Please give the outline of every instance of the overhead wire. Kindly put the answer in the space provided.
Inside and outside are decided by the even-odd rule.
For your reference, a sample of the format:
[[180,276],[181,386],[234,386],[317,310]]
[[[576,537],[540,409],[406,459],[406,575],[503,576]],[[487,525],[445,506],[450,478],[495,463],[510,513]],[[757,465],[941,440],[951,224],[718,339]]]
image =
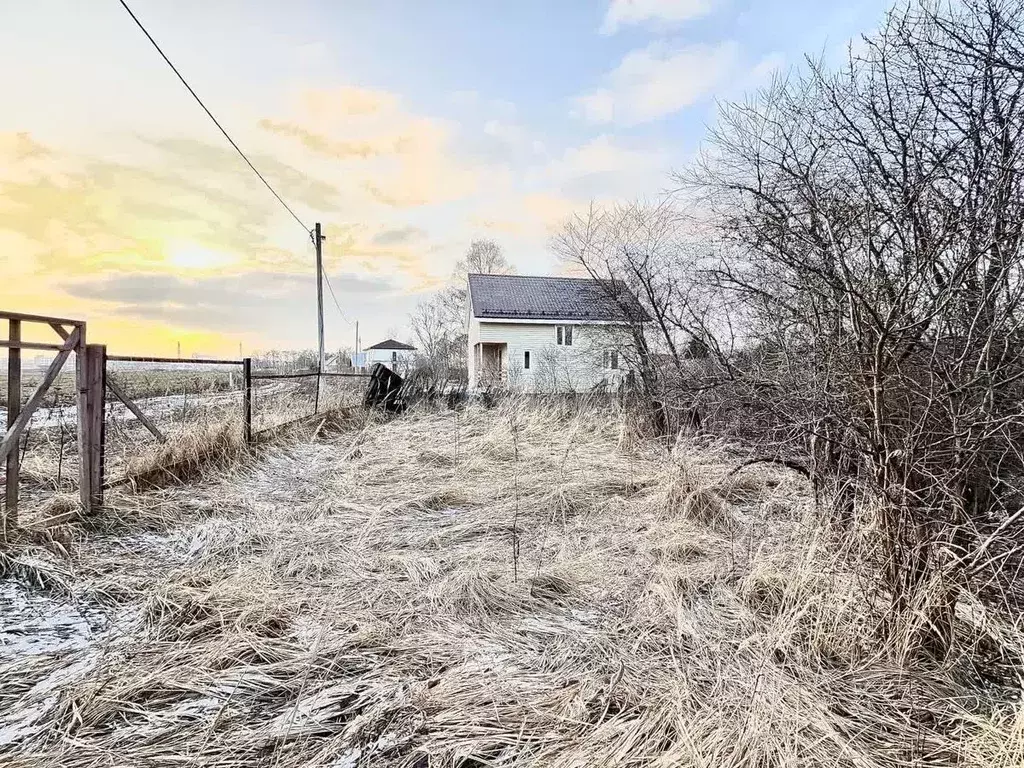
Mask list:
[[349,325],[353,325],[353,322],[342,309],[337,299],[332,285],[326,271],[323,271],[322,274],[336,308],[344,321]]
[[[284,200],[250,160],[202,100],[124,0],[119,0],[121,5],[199,105],[239,155],[284,208],[311,238],[315,237],[313,232]],[[344,321],[350,325],[353,324],[341,307],[338,301],[328,275],[324,270],[322,275],[327,285],[335,306]]]
[[120,3],[170,68],[231,145],[261,181],[287,211],[304,229],[307,233],[311,230],[277,192],[236,143],[186,80],[124,0],[119,0]]

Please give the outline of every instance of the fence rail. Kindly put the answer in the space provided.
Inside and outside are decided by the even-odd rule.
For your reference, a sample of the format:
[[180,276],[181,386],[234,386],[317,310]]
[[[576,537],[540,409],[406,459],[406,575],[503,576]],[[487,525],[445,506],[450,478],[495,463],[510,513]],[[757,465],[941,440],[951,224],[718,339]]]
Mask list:
[[[301,421],[311,415],[315,415],[320,411],[321,389],[321,381],[326,378],[370,379],[370,374],[329,371],[301,371],[287,372],[265,371],[252,371],[252,358],[246,358],[243,362],[244,389],[243,398],[243,430],[247,444],[252,444],[256,436]],[[312,413],[283,423],[270,426],[258,431],[253,430],[253,405],[255,392],[253,382],[267,380],[281,381],[286,380],[302,380],[311,378],[316,380]]]
[[369,379],[371,374],[361,373],[333,372],[324,372],[308,371],[310,372],[282,373],[273,373],[259,372],[251,374],[252,380],[267,379],[290,379],[320,377],[325,378],[337,377],[360,378]]
[[208,359],[204,358],[200,359],[156,357],[151,356],[111,355],[107,359],[114,362],[137,362],[166,364],[223,365],[242,365],[244,361],[240,359]]

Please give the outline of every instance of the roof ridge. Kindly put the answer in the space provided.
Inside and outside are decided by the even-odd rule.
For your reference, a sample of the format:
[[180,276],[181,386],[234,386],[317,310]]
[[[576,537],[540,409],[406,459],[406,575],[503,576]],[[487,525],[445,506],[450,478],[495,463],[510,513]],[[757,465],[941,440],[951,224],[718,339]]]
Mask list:
[[[368,349],[398,349],[415,350],[414,346],[390,337],[382,341],[365,348]],[[397,345],[397,347],[391,346],[385,346],[390,344]]]
[[598,282],[607,281],[610,279],[604,278],[597,278],[573,276],[530,275],[518,275],[487,273],[477,273],[471,272],[466,275],[472,277],[510,278],[525,279],[566,280],[573,280],[593,282]]

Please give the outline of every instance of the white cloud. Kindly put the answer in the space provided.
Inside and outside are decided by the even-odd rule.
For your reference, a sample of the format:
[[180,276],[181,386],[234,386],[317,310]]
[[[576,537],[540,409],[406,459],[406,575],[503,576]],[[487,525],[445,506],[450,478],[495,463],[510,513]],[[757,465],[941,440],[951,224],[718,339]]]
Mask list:
[[462,110],[473,110],[496,115],[505,119],[510,119],[515,117],[517,113],[517,107],[515,103],[505,99],[497,98],[486,98],[475,90],[458,90],[449,94],[448,99],[451,104]]
[[745,89],[754,89],[759,88],[769,83],[784,67],[786,63],[786,58],[780,53],[773,53],[766,56],[753,67],[748,75],[745,85]]
[[658,152],[632,149],[621,146],[610,135],[602,135],[578,147],[573,147],[566,150],[560,166],[571,175],[612,172],[648,167],[659,162],[662,157]]
[[609,135],[601,135],[580,146],[568,148],[562,156],[529,174],[526,181],[539,189],[552,189],[559,194],[577,199],[613,199],[657,192],[663,185],[673,158],[665,150],[625,146]]
[[715,5],[714,0],[612,0],[607,11],[601,30],[602,34],[613,34],[622,26],[654,21],[680,23],[701,17],[709,13]]
[[611,90],[606,88],[590,92],[577,97],[575,103],[577,107],[576,114],[591,122],[598,123],[609,123],[613,121],[615,116],[615,98]]
[[616,122],[629,125],[649,122],[677,111],[696,102],[716,89],[736,69],[739,48],[733,41],[714,45],[699,44],[673,50],[660,43],[630,52],[606,78],[606,86],[576,97],[574,114],[596,123]]
[[510,144],[521,144],[525,139],[526,133],[522,126],[497,120],[488,120],[484,126],[484,133],[489,136],[506,142]]
[[485,122],[483,129],[484,134],[510,150],[528,150],[534,154],[542,154],[546,151],[544,142],[534,136],[531,131],[522,125],[517,123],[495,119]]

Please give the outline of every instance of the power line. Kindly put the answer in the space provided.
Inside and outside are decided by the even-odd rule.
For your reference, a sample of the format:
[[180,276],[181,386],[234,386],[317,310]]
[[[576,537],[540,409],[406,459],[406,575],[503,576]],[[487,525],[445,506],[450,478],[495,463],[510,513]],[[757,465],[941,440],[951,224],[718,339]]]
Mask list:
[[[209,109],[175,66],[124,0],[119,0],[122,6],[177,77],[239,155],[279,202],[310,237],[314,237],[313,232],[302,220],[277,192],[249,159]],[[326,272],[322,272],[323,278],[327,285],[335,306],[344,321],[352,326],[352,322],[341,308]]]
[[[337,299],[326,270],[321,270],[322,276],[327,285],[333,301],[344,322],[350,325],[354,324],[353,323],[342,309]],[[316,234],[312,232],[310,233],[311,241],[316,246]]]
[[323,271],[323,276],[330,293],[333,301],[339,313],[344,321],[350,325],[353,324],[341,307],[336,297],[328,275],[326,271]]
[[275,190],[240,148],[217,119],[207,107],[139,20],[124,0],[118,0],[136,24],[193,97],[244,161],[294,219],[309,233],[310,229]]

